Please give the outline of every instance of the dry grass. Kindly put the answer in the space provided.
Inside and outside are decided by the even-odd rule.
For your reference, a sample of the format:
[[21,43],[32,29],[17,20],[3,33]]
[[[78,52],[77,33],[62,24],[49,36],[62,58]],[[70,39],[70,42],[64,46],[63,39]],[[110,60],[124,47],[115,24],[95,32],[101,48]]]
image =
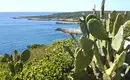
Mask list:
[[39,60],[37,59],[42,59],[44,57],[45,53],[45,47],[42,47],[38,48],[30,49],[31,54],[30,59],[31,60],[36,59]]

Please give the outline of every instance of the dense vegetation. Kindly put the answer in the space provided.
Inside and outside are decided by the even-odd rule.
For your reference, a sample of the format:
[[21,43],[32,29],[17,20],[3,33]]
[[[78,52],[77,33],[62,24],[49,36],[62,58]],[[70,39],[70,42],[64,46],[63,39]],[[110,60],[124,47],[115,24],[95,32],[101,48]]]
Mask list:
[[[73,19],[74,21],[77,21],[79,19],[79,17],[81,17],[83,12],[85,15],[87,15],[93,12],[92,11],[79,11],[79,12],[61,12],[61,13],[54,13],[50,15],[45,15],[45,16],[41,15],[40,16],[22,16],[17,18],[33,19],[32,20],[66,20],[66,19]],[[104,14],[107,17],[108,13],[110,13],[111,11],[105,11]],[[100,15],[100,11],[96,11],[98,17]],[[123,13],[124,11],[117,11],[117,13]],[[128,13],[130,15],[130,11],[128,11]],[[130,16],[129,16],[130,17]],[[129,19],[130,19],[130,18]]]
[[[47,45],[41,45],[36,44],[28,46],[28,50],[30,51],[30,55],[29,59],[26,59],[29,61],[23,62],[23,67],[21,71],[16,70],[16,71],[13,72],[10,68],[9,64],[12,60],[9,58],[12,56],[14,60],[15,56],[13,55],[15,55],[17,51],[15,50],[13,54],[11,55],[10,55],[6,54],[1,57],[0,58],[0,80],[33,80],[66,80],[68,75],[69,75],[68,72],[69,74],[74,67],[73,65],[74,57],[73,59],[74,54],[72,53],[74,53],[76,46],[72,38],[69,38],[65,40],[56,41],[51,44],[46,46]],[[15,63],[14,67],[20,60],[17,61],[12,61],[14,62]],[[19,53],[17,55],[21,54],[23,53]],[[68,54],[71,52],[72,54]],[[21,68],[21,67],[22,66],[18,67]],[[12,73],[16,72],[15,73],[15,74]],[[17,69],[16,67],[15,69]]]
[[[128,12],[120,13],[119,13],[115,11],[111,11],[108,16],[106,16],[107,12],[104,12],[104,8],[105,0],[102,0],[102,2],[100,14],[94,10],[93,13],[87,15],[82,15],[82,18],[79,18],[79,23],[82,34],[82,36],[77,41],[78,47],[76,47],[76,45],[73,39],[71,38],[65,39],[67,40],[62,40],[56,41],[49,45],[37,44],[27,46],[28,48],[29,49],[25,50],[21,53],[14,49],[14,53],[10,55],[9,54],[5,54],[0,57],[0,78],[3,80],[130,80],[130,48],[130,44],[125,44],[126,42],[130,42],[129,35],[130,37],[130,25],[129,14]],[[64,13],[59,13],[62,14]],[[71,17],[73,16],[68,16]]]
[[[50,18],[54,19],[52,18],[63,19],[70,19],[70,18],[78,20],[80,16],[81,18],[83,12],[86,16],[87,15],[91,13],[93,12],[91,11],[80,11],[78,12],[69,12],[59,13],[55,13],[51,15],[45,16],[42,17],[44,18],[48,18],[52,19]],[[110,13],[112,11],[105,11],[104,15],[107,16],[109,12]],[[96,11],[98,17],[100,15],[100,11]],[[119,13],[124,13],[124,11],[116,11]],[[130,15],[130,12],[128,12],[129,13]]]

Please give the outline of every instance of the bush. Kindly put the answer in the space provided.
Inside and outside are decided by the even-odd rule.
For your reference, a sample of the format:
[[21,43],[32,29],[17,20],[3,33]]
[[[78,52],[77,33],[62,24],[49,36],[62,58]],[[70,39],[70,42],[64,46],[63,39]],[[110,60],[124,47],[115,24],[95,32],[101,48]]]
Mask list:
[[[62,40],[56,41],[51,44],[47,46],[35,47],[30,47],[29,49],[31,53],[31,57],[29,61],[25,63],[24,63],[22,72],[17,73],[13,76],[10,71],[8,67],[8,63],[7,62],[3,63],[0,64],[1,68],[0,69],[1,70],[0,74],[0,78],[3,80],[28,80],[26,79],[33,80],[66,80],[69,74],[74,67],[73,64],[74,58],[72,56],[74,56],[74,53],[76,46],[72,38],[68,38],[67,40]],[[69,54],[71,51],[71,57],[70,54]]]
[[67,79],[68,74],[73,68],[73,59],[70,55],[65,49],[63,46],[68,46],[70,47],[72,52],[74,53],[74,48],[76,47],[75,43],[74,43],[72,38],[68,38],[70,39],[64,40],[56,41],[46,47],[45,52],[45,57],[42,59],[38,60],[36,59],[27,63],[24,68],[21,74],[23,77],[23,79],[29,79],[44,80],[48,79],[49,80],[62,80]]
[[42,44],[31,44],[33,45],[28,45],[27,48],[30,49],[38,48],[42,47],[46,47],[46,45]]
[[38,59],[38,60],[43,58],[45,53],[45,49],[47,46],[48,45],[40,44],[34,44],[32,45],[28,45],[27,47],[30,51],[31,53],[30,60],[37,59]]

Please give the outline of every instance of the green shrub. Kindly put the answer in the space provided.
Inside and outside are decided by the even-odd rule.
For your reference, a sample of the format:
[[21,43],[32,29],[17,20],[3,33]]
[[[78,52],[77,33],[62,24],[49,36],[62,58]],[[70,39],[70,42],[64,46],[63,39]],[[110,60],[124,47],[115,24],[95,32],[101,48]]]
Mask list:
[[36,48],[32,48],[28,49],[30,50],[30,60],[37,59],[38,59],[38,60],[43,58],[45,56],[45,52],[46,46],[41,46],[43,47]]
[[[73,55],[74,57],[74,53],[76,46],[72,38],[69,38],[65,40],[61,40],[55,41],[51,44],[47,46],[45,46],[29,48],[29,50],[31,53],[30,60],[25,63],[22,64],[23,66],[21,70],[19,72],[19,67],[16,71],[14,76],[12,73],[13,72],[11,72],[7,62],[3,63],[0,63],[0,70],[1,70],[0,74],[0,78],[3,80],[35,80],[66,80],[68,78],[69,74],[74,67],[73,62],[74,60]],[[17,63],[19,63],[19,61],[15,61],[11,60],[13,65],[16,66]],[[12,56],[17,57],[18,53],[16,56],[12,55]],[[16,50],[13,52],[17,52]],[[24,53],[26,51],[25,49]],[[71,54],[68,53],[72,52],[71,53]],[[16,68],[15,66],[14,68]]]
[[31,47],[31,49],[43,47],[46,47],[46,45],[42,44],[31,44],[33,45],[28,45],[27,48],[30,49]]
[[45,51],[45,55],[44,58],[39,60],[35,59],[34,60],[29,62],[25,65],[23,70],[21,74],[23,77],[23,79],[29,79],[44,80],[63,80],[67,79],[68,74],[73,68],[73,59],[70,55],[65,49],[63,46],[68,46],[70,47],[72,52],[74,53],[74,48],[76,48],[76,47],[75,43],[74,43],[72,38],[70,38],[66,40],[62,40],[56,41],[46,47]]

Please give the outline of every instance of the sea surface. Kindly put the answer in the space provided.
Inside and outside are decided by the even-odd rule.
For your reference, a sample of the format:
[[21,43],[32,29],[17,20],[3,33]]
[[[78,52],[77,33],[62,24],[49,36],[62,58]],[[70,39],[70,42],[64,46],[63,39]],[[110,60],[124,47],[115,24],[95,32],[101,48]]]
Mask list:
[[56,40],[65,39],[70,37],[70,35],[62,33],[63,32],[55,31],[56,28],[69,28],[67,27],[73,28],[78,27],[78,25],[72,24],[56,24],[56,21],[38,21],[22,19],[13,19],[10,17],[25,16],[34,16],[45,15],[54,14],[51,12],[0,12],[0,54],[9,53],[9,54],[13,52],[14,49],[16,49],[21,52],[23,50],[27,48],[27,45],[36,44],[47,44],[47,45],[51,43]]

